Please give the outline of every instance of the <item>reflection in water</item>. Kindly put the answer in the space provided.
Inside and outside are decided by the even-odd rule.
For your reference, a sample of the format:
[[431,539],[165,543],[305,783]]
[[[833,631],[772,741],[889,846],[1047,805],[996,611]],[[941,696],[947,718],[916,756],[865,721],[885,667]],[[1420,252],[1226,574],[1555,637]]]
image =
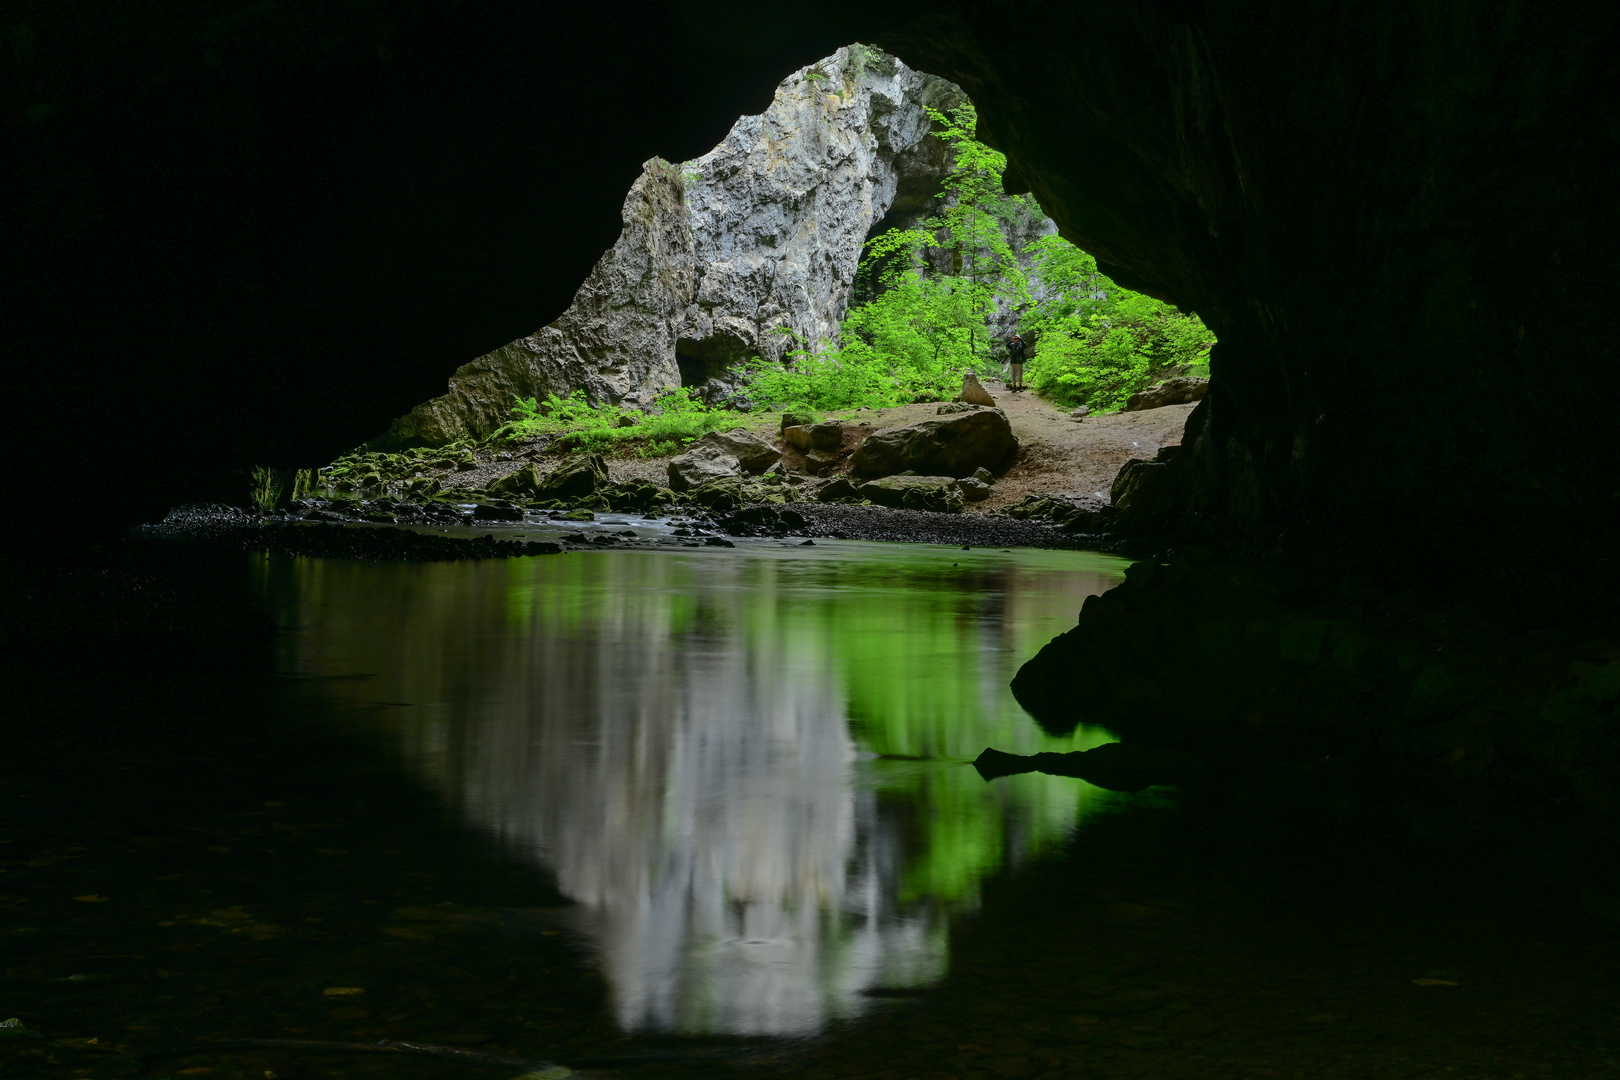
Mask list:
[[610,552],[471,563],[388,565],[264,557],[259,566],[264,596],[284,623],[298,627],[287,665],[305,675],[373,675],[331,684],[345,705],[366,706],[411,762],[474,823],[542,862],[587,913],[625,1028],[796,1035],[860,1010],[863,989],[922,985],[944,974],[946,917],[975,903],[979,879],[1060,839],[1099,792],[1075,780],[1029,775],[987,786],[967,763],[987,745],[1015,752],[1082,749],[1108,740],[1094,728],[1060,740],[1041,735],[1006,690],[1015,666],[1072,623],[1084,596],[1112,587],[1125,564],[1100,555],[843,544],[807,549],[747,545],[728,552]]

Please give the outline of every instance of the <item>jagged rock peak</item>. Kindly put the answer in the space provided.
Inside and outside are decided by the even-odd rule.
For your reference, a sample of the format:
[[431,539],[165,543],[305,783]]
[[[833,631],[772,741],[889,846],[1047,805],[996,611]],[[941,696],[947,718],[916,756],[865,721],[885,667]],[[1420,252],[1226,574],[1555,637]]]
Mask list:
[[623,233],[581,286],[568,310],[541,330],[467,363],[451,377],[448,392],[397,420],[377,445],[440,445],[468,434],[485,435],[509,419],[513,398],[585,391],[592,401],[644,406],[684,381],[711,396],[726,392],[731,365],[753,354],[776,360],[793,344],[786,331],[809,343],[830,339],[847,307],[863,243],[902,191],[936,193],[946,170],[946,147],[930,134],[929,108],[948,110],[964,100],[964,92],[948,81],[915,71],[876,48],[856,43],[783,80],[764,114],[740,118],[720,145],[694,161],[675,165],[656,158],[646,163],[623,204]]

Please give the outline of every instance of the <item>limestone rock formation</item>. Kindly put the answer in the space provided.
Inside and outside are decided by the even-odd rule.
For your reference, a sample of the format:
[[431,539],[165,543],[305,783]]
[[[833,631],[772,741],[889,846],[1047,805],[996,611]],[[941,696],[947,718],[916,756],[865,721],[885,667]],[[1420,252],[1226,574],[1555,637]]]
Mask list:
[[533,464],[490,483],[487,489],[491,495],[513,495],[544,499],[572,499],[590,496],[609,483],[609,478],[604,459],[598,454],[590,454],[565,463],[549,473],[542,473],[538,466]]
[[1018,442],[1004,413],[998,409],[975,409],[966,412],[879,431],[867,437],[853,454],[853,466],[858,473],[868,476],[885,476],[908,470],[935,473],[954,477],[970,475],[979,467],[994,468],[1017,449]]
[[765,113],[740,119],[720,145],[695,161],[677,164],[651,159],[625,199],[621,239],[597,263],[568,310],[544,328],[463,365],[451,378],[448,392],[395,421],[378,446],[441,445],[466,435],[486,435],[507,420],[514,399],[584,391],[591,401],[652,408],[658,395],[686,383],[712,403],[735,387],[735,364],[751,356],[779,360],[795,338],[813,345],[832,337],[847,307],[863,243],[898,198],[936,195],[945,169],[945,146],[929,136],[928,107],[947,110],[964,99],[959,87],[913,70],[876,48],[853,44],[783,80]]

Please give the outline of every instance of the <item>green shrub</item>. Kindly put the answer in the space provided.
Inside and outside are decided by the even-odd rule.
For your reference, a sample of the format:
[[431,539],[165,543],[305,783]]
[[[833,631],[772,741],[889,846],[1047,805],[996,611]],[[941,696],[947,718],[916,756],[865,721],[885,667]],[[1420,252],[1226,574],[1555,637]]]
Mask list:
[[[561,435],[564,448],[597,451],[639,441],[640,455],[651,457],[672,453],[708,431],[737,425],[738,414],[730,410],[709,408],[693,398],[685,387],[666,392],[656,399],[652,410],[645,414],[615,405],[592,406],[581,389],[564,399],[550,394],[542,403],[533,398],[516,399],[513,410],[515,418],[494,433],[492,441],[526,441],[546,435]],[[625,416],[634,421],[633,426],[620,426]]]

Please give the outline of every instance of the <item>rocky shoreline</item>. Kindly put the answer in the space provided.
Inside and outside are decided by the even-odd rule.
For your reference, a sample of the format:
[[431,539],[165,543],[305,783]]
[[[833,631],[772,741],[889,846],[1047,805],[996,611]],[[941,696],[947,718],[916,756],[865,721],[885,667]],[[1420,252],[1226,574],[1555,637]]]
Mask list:
[[[269,514],[216,504],[179,507],[146,531],[154,537],[179,538],[287,555],[384,561],[452,561],[549,555],[574,550],[734,547],[735,540],[766,538],[805,542],[830,539],[984,547],[1119,551],[1121,542],[1108,535],[1066,531],[1050,520],[815,503],[787,506],[753,503],[713,511],[691,503],[656,514],[623,513],[621,522],[594,511],[517,512],[498,520],[477,513],[485,504],[469,507],[411,504],[390,506],[388,513],[307,499],[287,512]],[[455,535],[425,529],[458,529]],[[492,530],[472,536],[465,532],[482,528]]]

